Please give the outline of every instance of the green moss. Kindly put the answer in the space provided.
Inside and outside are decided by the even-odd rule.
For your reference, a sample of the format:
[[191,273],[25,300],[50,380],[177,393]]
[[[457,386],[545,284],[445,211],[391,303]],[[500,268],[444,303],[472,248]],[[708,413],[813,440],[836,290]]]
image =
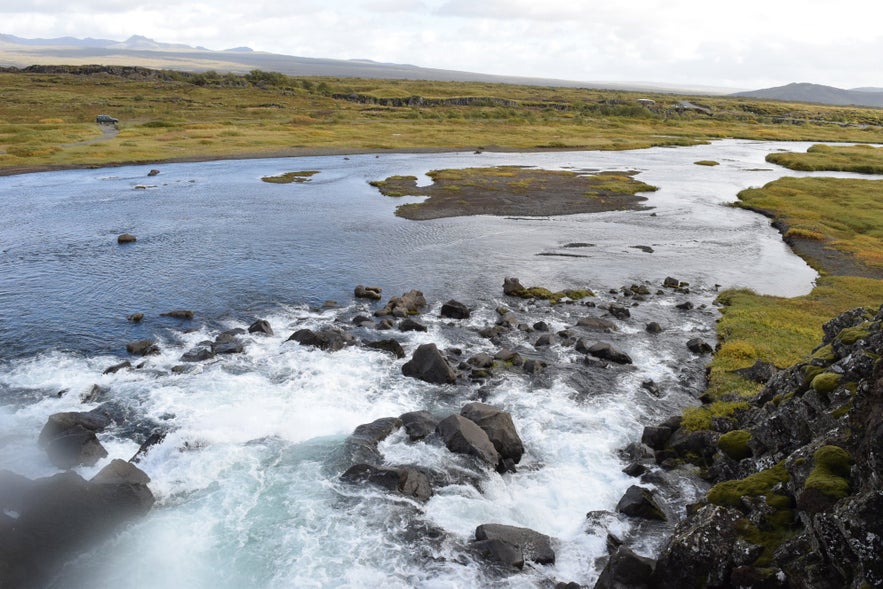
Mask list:
[[563,291],[564,295],[573,300],[579,300],[590,297],[594,297],[595,293],[588,289],[568,289]]
[[802,370],[804,377],[804,383],[808,385],[814,380],[814,378],[824,372],[824,369],[825,368],[809,364],[803,367]]
[[814,467],[806,481],[804,488],[817,490],[830,497],[838,499],[848,495],[850,486],[849,476],[853,460],[847,451],[838,446],[826,445],[818,449],[813,455]]
[[869,337],[870,333],[866,325],[859,326],[842,329],[836,338],[846,345],[851,345],[862,339]]
[[821,361],[827,364],[831,364],[837,359],[832,346],[829,344],[820,348],[814,352],[811,358],[815,360]]
[[708,495],[708,500],[716,505],[740,508],[742,496],[762,496],[772,494],[772,489],[776,484],[786,482],[790,479],[784,464],[780,462],[775,466],[759,472],[740,480],[732,480],[719,483],[710,489]]
[[534,286],[516,290],[510,293],[511,295],[519,298],[548,300],[553,304],[559,303],[562,299],[567,298],[574,300],[578,300],[595,295],[592,291],[587,289],[570,289],[562,291],[553,292],[548,289],[543,287]]
[[261,180],[268,183],[284,184],[293,183],[303,183],[309,181],[312,176],[320,172],[311,169],[310,171],[303,171],[289,172],[276,176],[270,176],[262,177]]
[[825,372],[814,377],[811,382],[811,386],[813,390],[820,394],[825,395],[833,391],[840,384],[840,375],[835,373]]
[[722,435],[719,439],[718,447],[721,451],[733,460],[741,460],[751,455],[751,451],[748,447],[748,443],[751,439],[751,433],[746,430],[735,430]]
[[831,416],[835,418],[839,419],[847,415],[853,407],[853,401],[851,400],[842,405],[842,406],[831,412]]
[[739,411],[747,409],[750,405],[744,401],[716,401],[710,404],[697,407],[690,407],[684,410],[683,416],[682,427],[689,431],[696,431],[711,428],[713,418],[718,417],[728,417]]

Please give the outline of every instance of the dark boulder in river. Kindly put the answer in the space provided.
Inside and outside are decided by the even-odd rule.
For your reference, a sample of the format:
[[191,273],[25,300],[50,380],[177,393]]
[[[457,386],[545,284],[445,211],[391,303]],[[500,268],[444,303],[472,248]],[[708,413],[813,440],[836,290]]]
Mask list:
[[341,475],[341,480],[352,484],[369,483],[391,491],[423,501],[427,501],[433,495],[428,477],[424,473],[412,468],[390,468],[378,467],[361,463],[351,467]]
[[440,436],[449,450],[456,453],[471,455],[476,457],[493,466],[497,465],[500,460],[500,456],[485,431],[472,421],[460,415],[451,415],[438,423],[437,432]]
[[92,466],[99,460],[107,456],[107,452],[97,439],[96,432],[100,432],[111,423],[111,419],[101,412],[91,411],[89,412],[66,412],[53,414],[48,419],[39,436],[39,444],[45,448],[51,462],[60,469],[67,469],[80,465]]
[[363,347],[392,353],[397,358],[404,358],[406,355],[400,343],[394,339],[383,339],[383,340],[363,342]]
[[456,374],[435,344],[429,343],[420,345],[413,354],[411,359],[402,366],[403,375],[435,384],[449,384],[456,381]]
[[75,472],[66,472],[33,481],[0,471],[0,513],[14,513],[18,516],[0,524],[0,572],[4,589],[14,589],[45,586],[61,564],[77,551],[100,540],[134,517],[144,516],[154,504],[154,497],[147,485],[149,478],[142,470],[122,460],[114,460],[88,482]]
[[295,332],[288,338],[288,341],[295,341],[302,345],[316,347],[322,350],[329,351],[337,351],[356,342],[351,334],[332,327],[327,327],[315,332],[309,329],[302,329]]
[[174,310],[163,313],[161,313],[161,316],[184,320],[192,320],[194,316],[194,312],[190,310],[182,310]]
[[700,355],[713,353],[713,349],[710,344],[709,344],[700,338],[693,338],[688,340],[686,344],[687,348],[694,353]]
[[620,364],[632,364],[632,360],[630,356],[606,342],[598,342],[588,348],[588,353],[595,357],[599,358]]
[[501,458],[510,459],[515,463],[519,462],[524,452],[523,443],[516,430],[510,413],[499,409],[493,406],[482,403],[474,402],[466,405],[462,408],[460,414],[478,425],[488,436]]
[[373,300],[380,300],[382,297],[382,288],[374,286],[357,285],[354,290],[354,296],[358,298],[363,298]]
[[524,561],[534,562],[538,564],[554,564],[556,559],[550,537],[530,529],[500,524],[484,524],[478,526],[475,531],[475,537],[477,542],[488,541],[501,541],[517,547]]
[[450,300],[443,304],[440,311],[440,315],[445,318],[448,318],[460,320],[469,318],[471,314],[470,309],[464,304],[455,300]]
[[269,336],[272,336],[274,333],[271,326],[269,322],[265,320],[257,320],[251,324],[248,329],[248,332],[254,334],[261,334]]
[[410,412],[400,415],[400,419],[411,441],[416,441],[424,439],[435,432],[439,420],[427,411],[418,411],[414,412]]
[[130,354],[143,356],[157,354],[159,353],[159,349],[152,340],[138,340],[140,341],[131,342],[126,345],[127,352]]
[[118,236],[117,241],[120,244],[125,244],[132,243],[136,242],[136,238],[133,234],[125,233]]
[[656,501],[651,492],[647,489],[633,485],[626,492],[617,505],[617,511],[631,517],[637,517],[645,519],[661,520],[664,521],[667,519],[663,511]]

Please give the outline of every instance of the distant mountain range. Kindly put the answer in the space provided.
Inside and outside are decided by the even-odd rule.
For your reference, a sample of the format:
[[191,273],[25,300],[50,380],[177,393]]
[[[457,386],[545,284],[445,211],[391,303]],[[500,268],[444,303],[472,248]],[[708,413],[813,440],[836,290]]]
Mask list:
[[745,92],[740,92],[732,95],[746,97],[787,101],[794,102],[806,102],[845,106],[851,105],[858,106],[883,107],[883,88],[866,87],[847,90],[829,86],[807,83],[792,83],[784,86]]
[[186,71],[208,71],[246,73],[255,69],[278,72],[294,76],[360,77],[367,78],[504,83],[545,86],[578,87],[646,92],[701,94],[724,94],[733,90],[712,87],[638,82],[594,82],[496,75],[421,67],[412,65],[376,62],[364,59],[347,60],[299,57],[256,51],[244,46],[219,51],[179,44],[162,43],[142,36],[133,36],[123,42],[104,39],[65,37],[49,39],[28,39],[0,33],[0,66],[21,68],[33,65],[123,65]]
[[[183,44],[163,43],[137,34],[124,41],[103,39],[66,37],[47,39],[29,39],[0,33],[0,66],[23,67],[34,65],[123,65],[186,71],[208,71],[243,73],[256,69],[296,76],[317,76],[503,83],[548,86],[579,87],[646,92],[723,95],[731,91],[719,88],[638,82],[593,82],[496,75],[421,67],[412,65],[376,62],[364,59],[347,60],[299,57],[255,51],[247,47],[237,47],[219,51]],[[883,107],[883,88],[866,87],[847,90],[810,83],[793,83],[785,86],[737,93],[730,95],[796,102]]]

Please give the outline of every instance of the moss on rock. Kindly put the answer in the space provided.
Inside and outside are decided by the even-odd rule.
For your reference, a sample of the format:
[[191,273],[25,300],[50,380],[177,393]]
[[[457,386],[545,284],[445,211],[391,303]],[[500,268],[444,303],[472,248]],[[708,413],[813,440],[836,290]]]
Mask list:
[[814,466],[805,483],[804,489],[814,489],[831,498],[839,499],[848,495],[850,487],[849,475],[853,460],[847,451],[838,446],[828,445],[820,447],[813,455]]
[[726,455],[732,459],[738,461],[750,456],[751,452],[748,447],[748,443],[751,439],[751,433],[746,430],[735,430],[724,434],[718,439],[718,448]]
[[840,384],[840,375],[835,373],[828,372],[824,372],[817,375],[811,380],[811,386],[813,390],[820,394],[825,395],[833,391]]
[[790,477],[782,462],[772,467],[749,476],[743,479],[726,481],[717,484],[710,489],[708,495],[708,500],[712,503],[720,506],[737,508],[741,506],[741,497],[746,496],[767,496],[773,494],[772,489],[776,484],[787,482]]

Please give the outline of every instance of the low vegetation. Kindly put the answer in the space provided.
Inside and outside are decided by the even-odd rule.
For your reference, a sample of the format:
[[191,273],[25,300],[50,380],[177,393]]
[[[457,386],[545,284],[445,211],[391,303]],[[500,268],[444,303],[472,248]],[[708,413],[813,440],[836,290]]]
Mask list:
[[793,170],[806,171],[840,171],[867,174],[883,174],[883,147],[876,147],[868,145],[836,146],[818,144],[810,147],[805,153],[785,152],[777,152],[769,154],[766,158],[768,162],[778,164]]
[[633,172],[605,172],[590,174],[568,171],[548,170],[511,166],[434,170],[427,174],[434,182],[428,186],[418,186],[416,176],[395,176],[369,183],[388,197],[425,196],[430,198],[420,203],[410,203],[399,206],[395,213],[404,218],[419,220],[468,215],[556,215],[642,208],[640,203],[647,199],[637,193],[656,191],[655,187],[633,179]]
[[289,172],[279,175],[262,177],[261,180],[268,183],[284,184],[295,183],[304,183],[309,181],[313,175],[318,174],[318,171],[296,171],[294,172]]
[[[624,149],[695,144],[724,137],[820,141],[883,142],[883,110],[785,103],[722,97],[685,97],[707,111],[686,111],[676,107],[682,96],[502,84],[294,77],[258,70],[245,75],[164,71],[141,68],[49,66],[26,71],[0,70],[0,172],[24,171],[39,166],[87,166],[167,160],[419,149]],[[94,121],[98,113],[120,118],[119,133],[103,136]],[[647,96],[657,103],[649,108],[636,101]]]
[[[824,178],[783,178],[758,189],[745,190],[739,194],[740,206],[762,211],[787,227],[785,237],[799,253],[822,274],[812,292],[804,296],[789,298],[760,295],[748,290],[729,290],[718,297],[722,315],[717,328],[720,346],[710,366],[708,395],[716,402],[685,411],[685,422],[695,429],[705,428],[713,416],[738,410],[739,400],[754,395],[762,385],[735,374],[734,370],[750,366],[759,360],[781,367],[792,365],[809,356],[822,335],[822,324],[839,313],[860,306],[878,308],[883,302],[883,192],[883,181]],[[823,393],[836,384],[837,375],[823,373],[820,368],[817,374],[807,375],[814,389]],[[822,358],[831,351],[821,348],[814,357]]]

